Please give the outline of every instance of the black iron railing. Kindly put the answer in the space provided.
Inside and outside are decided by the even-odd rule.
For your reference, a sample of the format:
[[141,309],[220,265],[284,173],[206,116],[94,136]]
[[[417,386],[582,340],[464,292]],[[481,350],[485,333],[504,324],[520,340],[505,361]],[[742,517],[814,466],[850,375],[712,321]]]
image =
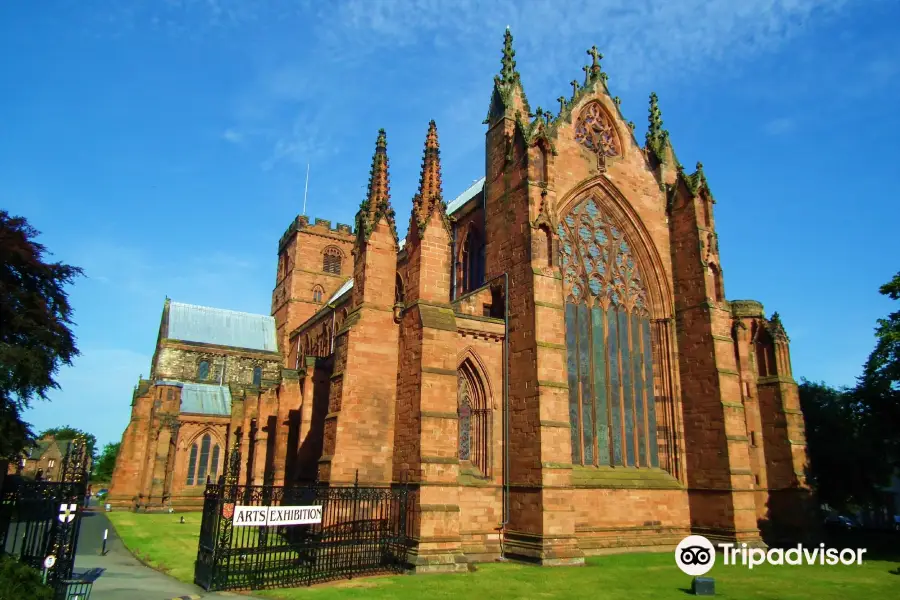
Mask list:
[[42,570],[48,555],[53,557],[52,565],[47,569],[46,582],[60,594],[64,594],[72,577],[81,518],[85,504],[87,480],[86,444],[82,439],[75,439],[70,445],[64,458],[60,481],[37,481],[18,476],[9,476],[5,478],[0,495],[0,552],[13,556],[36,569]]
[[[315,482],[307,485],[287,486],[260,485],[252,486],[228,484],[224,477],[217,483],[209,483],[206,489],[197,560],[195,566],[195,582],[206,590],[248,590],[305,585],[331,580],[385,572],[400,572],[405,569],[412,536],[411,494],[407,486],[387,487],[333,487]],[[234,526],[232,520],[239,507],[321,506],[321,522],[307,525],[265,526]]]

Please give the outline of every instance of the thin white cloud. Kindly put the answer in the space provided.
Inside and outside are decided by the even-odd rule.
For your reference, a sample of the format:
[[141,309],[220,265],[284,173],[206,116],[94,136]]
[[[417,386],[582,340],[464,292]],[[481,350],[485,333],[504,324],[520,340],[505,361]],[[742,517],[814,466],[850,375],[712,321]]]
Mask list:
[[[386,52],[399,61],[430,52],[450,71],[456,71],[455,100],[435,102],[436,115],[454,122],[469,122],[485,109],[490,74],[498,70],[503,29],[509,24],[514,34],[518,65],[530,97],[535,105],[557,96],[588,58],[584,50],[594,43],[601,49],[614,91],[665,84],[675,78],[695,77],[712,68],[726,69],[752,56],[773,52],[808,28],[810,23],[837,15],[851,0],[682,0],[678,2],[619,0],[459,0],[451,5],[441,0],[345,0],[318,4],[300,2],[280,4],[305,11],[302,17],[312,35],[301,56],[264,74],[244,101],[269,127],[270,152],[262,164],[267,170],[282,164],[302,164],[317,155],[331,155],[340,141],[334,138],[333,127],[344,111],[359,110],[352,104],[379,94],[375,75],[396,67],[382,59]],[[441,83],[437,72],[423,72],[420,94]],[[256,16],[273,9],[271,3]]]
[[222,134],[222,139],[226,141],[234,144],[238,144],[242,142],[245,136],[240,132],[231,128],[227,128]]
[[786,117],[779,117],[781,118],[776,118],[769,121],[765,124],[764,129],[765,133],[772,136],[777,136],[786,134],[790,132],[795,128],[796,124],[794,119]]

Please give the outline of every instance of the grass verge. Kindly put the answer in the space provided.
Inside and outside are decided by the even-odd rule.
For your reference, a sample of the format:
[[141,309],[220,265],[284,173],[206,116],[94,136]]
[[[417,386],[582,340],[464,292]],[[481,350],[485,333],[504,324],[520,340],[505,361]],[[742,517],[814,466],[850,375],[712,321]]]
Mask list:
[[[600,597],[605,600],[684,599],[689,593],[691,578],[677,570],[672,552],[622,554],[588,558],[586,567],[545,568],[516,564],[480,564],[475,572],[447,575],[373,577],[306,588],[254,591],[254,596],[283,600],[314,598],[318,600],[340,600],[363,597],[374,600],[488,598],[492,600],[575,599]],[[764,565],[750,570],[744,566],[722,566],[720,557],[715,568],[708,575],[716,579],[716,597],[728,600],[875,600],[900,598],[900,563],[894,560],[865,560],[860,566],[776,566]],[[145,563],[185,582],[192,582],[201,513],[161,514],[139,514],[113,511],[109,516],[125,545]],[[185,524],[178,523],[181,516],[185,516]]]

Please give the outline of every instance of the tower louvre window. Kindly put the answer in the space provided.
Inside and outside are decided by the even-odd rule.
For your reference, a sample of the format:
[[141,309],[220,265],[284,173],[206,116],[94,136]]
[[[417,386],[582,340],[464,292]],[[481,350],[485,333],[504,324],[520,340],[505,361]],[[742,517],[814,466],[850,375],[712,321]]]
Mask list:
[[331,274],[340,275],[342,267],[342,254],[340,250],[334,246],[330,246],[324,250],[323,257],[323,271]]

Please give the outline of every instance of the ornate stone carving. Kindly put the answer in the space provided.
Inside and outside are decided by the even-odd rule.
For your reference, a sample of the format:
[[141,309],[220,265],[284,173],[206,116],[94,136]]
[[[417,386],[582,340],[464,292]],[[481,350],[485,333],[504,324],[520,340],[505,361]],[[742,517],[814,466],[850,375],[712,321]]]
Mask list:
[[598,168],[604,169],[607,158],[619,156],[621,152],[619,141],[615,129],[610,118],[599,103],[595,101],[588,104],[581,112],[576,122],[575,129],[575,140],[598,156]]

